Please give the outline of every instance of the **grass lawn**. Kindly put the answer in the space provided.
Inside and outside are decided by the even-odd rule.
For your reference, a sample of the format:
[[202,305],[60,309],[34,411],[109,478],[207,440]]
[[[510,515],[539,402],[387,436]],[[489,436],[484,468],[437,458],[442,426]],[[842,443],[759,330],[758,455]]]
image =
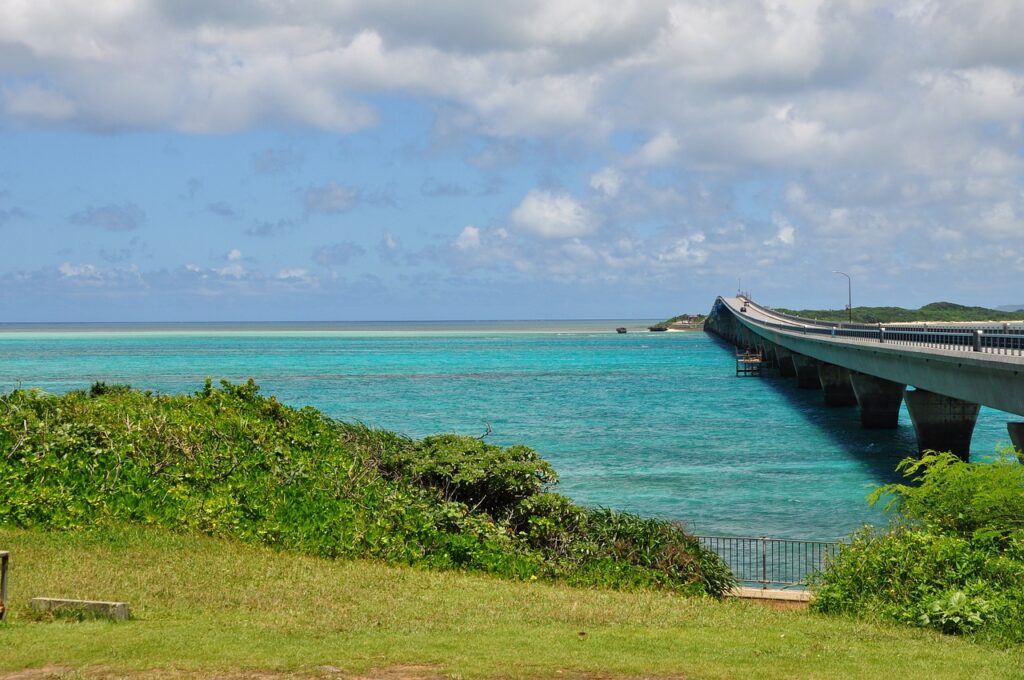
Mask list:
[[[292,555],[215,539],[136,528],[113,528],[74,534],[0,529],[0,548],[12,551],[10,618],[0,626],[0,675],[20,678],[138,676],[243,677],[251,674],[348,677],[504,677],[872,678],[1024,678],[1024,650],[991,647],[923,631],[768,608],[736,601],[722,603],[653,592],[623,593],[393,567],[367,561],[335,561]],[[129,600],[135,619],[124,623],[33,620],[27,604],[32,596]]]

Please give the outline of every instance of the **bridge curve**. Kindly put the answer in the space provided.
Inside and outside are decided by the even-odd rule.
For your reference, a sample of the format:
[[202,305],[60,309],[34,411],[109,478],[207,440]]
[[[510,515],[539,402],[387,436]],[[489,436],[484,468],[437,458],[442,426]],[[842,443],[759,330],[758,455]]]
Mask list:
[[[853,324],[820,321],[783,314],[754,303],[748,296],[718,297],[704,327],[743,349],[758,352],[783,375],[796,376],[801,387],[823,389],[827,406],[860,406],[863,427],[896,427],[900,404],[905,398],[921,449],[951,450],[966,458],[979,404],[1024,416],[1024,324],[981,323]],[[1009,423],[1008,428],[1015,447],[1024,448],[1024,423]]]

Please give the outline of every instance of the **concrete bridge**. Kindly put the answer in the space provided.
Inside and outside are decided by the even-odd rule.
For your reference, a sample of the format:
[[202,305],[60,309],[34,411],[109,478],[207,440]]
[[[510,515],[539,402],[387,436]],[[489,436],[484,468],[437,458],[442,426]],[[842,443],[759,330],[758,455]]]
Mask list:
[[[802,388],[822,390],[824,404],[831,407],[858,406],[863,428],[897,428],[901,404],[905,399],[920,450],[950,451],[967,460],[971,438],[981,404],[1024,417],[1024,324],[978,323],[855,324],[818,321],[782,314],[754,303],[748,296],[718,297],[704,327],[744,350],[760,352],[770,366],[777,367],[781,376],[795,377]],[[1024,449],[1024,422],[1009,422],[1008,429],[1011,440],[1018,449]]]

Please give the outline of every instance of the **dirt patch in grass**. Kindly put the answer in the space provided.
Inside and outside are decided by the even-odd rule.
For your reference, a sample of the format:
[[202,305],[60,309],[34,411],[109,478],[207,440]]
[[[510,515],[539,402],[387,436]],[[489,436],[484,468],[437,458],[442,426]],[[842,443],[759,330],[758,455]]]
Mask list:
[[39,668],[5,673],[0,673],[0,680],[50,680],[67,677],[71,669],[57,666],[47,666]]
[[364,674],[359,674],[352,676],[343,676],[356,680],[441,680],[447,676],[440,673],[436,667],[421,665],[396,665],[387,667],[373,669]]

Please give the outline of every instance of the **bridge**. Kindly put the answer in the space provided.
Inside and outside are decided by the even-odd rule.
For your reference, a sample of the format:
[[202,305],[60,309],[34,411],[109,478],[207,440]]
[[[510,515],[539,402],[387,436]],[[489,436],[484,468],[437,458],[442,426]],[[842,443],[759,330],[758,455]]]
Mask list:
[[[705,329],[734,344],[739,350],[760,353],[768,365],[776,367],[782,376],[796,378],[801,388],[822,390],[824,405],[831,407],[858,407],[863,428],[881,429],[897,427],[901,404],[905,401],[916,434],[919,450],[951,451],[965,460],[969,456],[971,438],[981,404],[1024,417],[1024,323],[963,323],[865,324],[822,321],[784,314],[754,303],[746,294],[733,297],[718,297],[705,323]],[[1024,450],[1024,422],[1008,422],[1009,437],[1017,449]]]

